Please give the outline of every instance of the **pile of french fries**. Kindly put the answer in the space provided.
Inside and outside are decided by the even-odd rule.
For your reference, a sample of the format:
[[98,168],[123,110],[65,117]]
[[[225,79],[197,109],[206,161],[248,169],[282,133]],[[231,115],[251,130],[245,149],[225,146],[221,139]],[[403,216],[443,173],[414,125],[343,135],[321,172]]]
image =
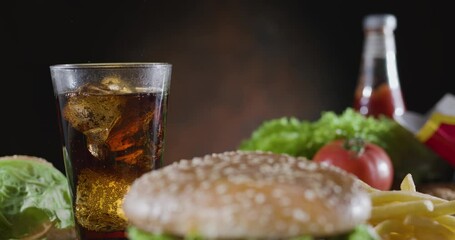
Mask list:
[[411,175],[409,174],[401,181],[400,190],[381,191],[365,185],[371,196],[373,206],[369,222],[383,240],[418,240],[422,239],[427,240],[455,240],[455,201],[448,201],[431,195],[418,192]]

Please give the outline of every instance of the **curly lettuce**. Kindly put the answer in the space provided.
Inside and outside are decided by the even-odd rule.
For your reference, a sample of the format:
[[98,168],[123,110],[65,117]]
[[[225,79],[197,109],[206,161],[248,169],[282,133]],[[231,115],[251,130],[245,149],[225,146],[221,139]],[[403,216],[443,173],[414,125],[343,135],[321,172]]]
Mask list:
[[39,231],[47,226],[52,226],[53,229],[66,229],[74,226],[71,205],[71,200],[69,192],[67,180],[64,175],[50,164],[42,160],[37,161],[31,157],[21,156],[13,156],[0,158],[0,233],[1,239],[18,239],[23,238],[34,232]]
[[322,146],[333,140],[341,138],[352,138],[357,137],[381,146],[389,155],[393,162],[395,173],[396,182],[401,181],[410,172],[417,183],[449,180],[454,169],[444,160],[440,158],[432,151],[416,139],[414,135],[393,120],[384,117],[380,118],[366,117],[349,108],[339,115],[330,111],[322,113],[319,120],[312,122],[289,117],[285,117],[266,121],[253,131],[249,138],[242,141],[239,146],[239,150],[256,150],[269,151],[277,153],[284,153],[295,156],[302,156],[311,159]]
[[311,139],[312,127],[309,122],[301,121],[295,118],[280,118],[264,122],[257,130],[253,132],[251,138],[248,140],[243,141],[240,147],[241,150],[256,150],[271,151],[277,153],[284,153],[295,156],[308,156],[312,154],[313,147],[311,146],[312,142]]

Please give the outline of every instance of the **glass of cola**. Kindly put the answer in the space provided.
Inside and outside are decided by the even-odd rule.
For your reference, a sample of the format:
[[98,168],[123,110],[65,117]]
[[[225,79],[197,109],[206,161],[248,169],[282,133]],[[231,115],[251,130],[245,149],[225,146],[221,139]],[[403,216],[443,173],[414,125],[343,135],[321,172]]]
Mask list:
[[76,225],[80,239],[125,239],[125,232],[127,221],[121,209],[123,198],[132,182],[144,173],[161,167],[163,163],[164,139],[166,128],[166,116],[172,67],[169,63],[97,63],[95,64],[66,64],[50,66],[51,75],[56,101],[65,168],[71,191]]

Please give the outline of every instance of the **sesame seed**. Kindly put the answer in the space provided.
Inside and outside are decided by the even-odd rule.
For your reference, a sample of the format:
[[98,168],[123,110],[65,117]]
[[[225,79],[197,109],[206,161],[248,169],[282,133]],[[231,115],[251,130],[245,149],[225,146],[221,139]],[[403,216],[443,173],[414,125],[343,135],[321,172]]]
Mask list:
[[202,165],[203,161],[202,159],[197,157],[198,158],[194,158],[192,161],[193,166],[195,166]]
[[300,209],[294,209],[293,214],[293,218],[299,221],[304,222],[308,221],[309,219],[309,217],[307,213]]
[[265,202],[266,198],[264,194],[260,193],[258,194],[256,194],[255,199],[254,199],[257,204],[261,204]]
[[315,195],[314,191],[310,190],[306,190],[304,193],[305,198],[310,201],[314,200],[315,199]]
[[304,161],[299,161],[297,165],[300,169],[305,169],[307,165]]

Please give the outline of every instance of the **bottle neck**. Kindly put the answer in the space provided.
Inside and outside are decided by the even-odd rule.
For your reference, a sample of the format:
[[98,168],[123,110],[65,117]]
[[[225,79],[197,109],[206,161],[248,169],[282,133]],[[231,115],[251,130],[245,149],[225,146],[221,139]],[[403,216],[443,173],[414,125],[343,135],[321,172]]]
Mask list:
[[389,55],[395,55],[396,48],[395,47],[395,43],[393,31],[387,30],[367,30],[365,33],[365,39],[363,55],[364,59],[385,58]]
[[[363,54],[363,74],[367,75],[371,75],[371,77],[367,77],[368,81],[378,81],[387,81],[389,85],[392,89],[399,89],[400,87],[398,74],[397,70],[395,41],[393,31],[381,30],[371,31],[371,30],[366,32],[366,36]],[[382,79],[380,80],[373,76],[382,75]],[[373,85],[376,84],[372,82],[369,84]]]

